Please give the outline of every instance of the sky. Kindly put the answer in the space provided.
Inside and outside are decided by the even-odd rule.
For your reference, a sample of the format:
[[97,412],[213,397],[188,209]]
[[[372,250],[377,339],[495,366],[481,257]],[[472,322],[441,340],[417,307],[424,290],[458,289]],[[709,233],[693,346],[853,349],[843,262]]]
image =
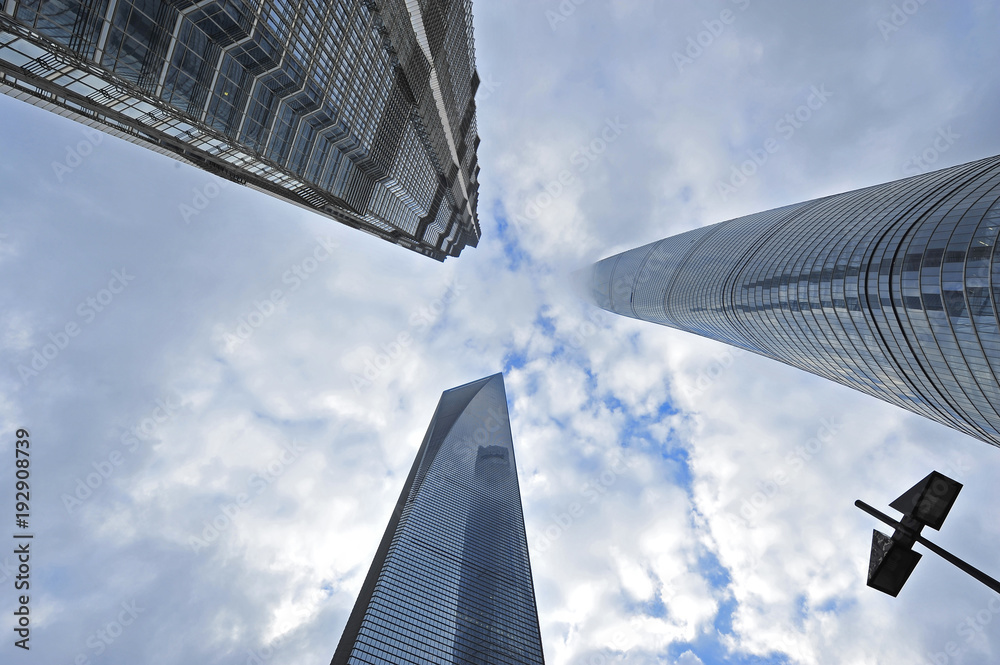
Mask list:
[[[928,552],[897,599],[865,587],[871,530],[881,525],[852,505],[859,497],[881,509],[934,468],[966,485],[935,542],[1000,576],[1000,450],[837,384],[694,335],[602,312],[574,295],[569,273],[605,256],[718,221],[1000,153],[1000,6],[986,0],[846,0],[835,3],[747,0],[688,3],[647,0],[511,0],[475,3],[482,242],[443,264],[0,94],[0,454],[13,469],[15,430],[31,432],[31,655],[13,647],[13,545],[0,547],[1,661],[68,665],[328,663],[442,390],[504,372],[545,656],[550,665],[874,664],[969,665],[997,662],[1000,645],[1000,598]],[[778,145],[750,178],[733,175],[770,140]],[[48,343],[60,348],[35,374],[22,371]],[[1,496],[13,497],[13,472],[0,477]]]

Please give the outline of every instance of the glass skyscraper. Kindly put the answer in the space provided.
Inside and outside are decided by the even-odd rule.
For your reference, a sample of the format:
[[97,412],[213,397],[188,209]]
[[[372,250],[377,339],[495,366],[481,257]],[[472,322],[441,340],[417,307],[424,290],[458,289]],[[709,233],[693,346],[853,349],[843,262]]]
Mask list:
[[862,391],[1000,447],[1000,256],[995,251],[1000,223],[1000,156],[955,167],[734,219],[673,236],[602,260],[585,273],[592,299],[605,310],[703,335],[777,360]]
[[544,663],[502,374],[497,374],[444,392],[416,457],[332,661],[332,665],[375,663],[387,665],[532,665]]
[[477,135],[474,98],[479,82],[475,64],[470,0],[0,0],[0,91],[324,215],[441,261],[479,243],[480,230],[476,212],[478,192]]

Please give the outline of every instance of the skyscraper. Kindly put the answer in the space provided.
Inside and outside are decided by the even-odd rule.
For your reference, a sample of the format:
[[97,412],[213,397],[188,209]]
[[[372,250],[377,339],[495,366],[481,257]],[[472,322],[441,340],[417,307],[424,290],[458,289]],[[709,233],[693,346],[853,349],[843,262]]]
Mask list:
[[1000,447],[1000,309],[1000,256],[995,253],[1000,225],[1000,156],[743,217],[683,233],[604,259],[585,272],[592,298],[603,309],[712,338],[783,362],[857,389]]
[[[439,260],[458,255],[466,245],[477,246],[480,233],[476,211],[478,191],[477,135],[474,98],[479,82],[474,59],[471,0],[206,0],[8,0],[0,3],[0,91],[324,215]],[[194,209],[179,204],[179,212],[188,222]]]
[[502,374],[497,374],[444,392],[420,447],[332,661],[332,665],[374,663],[452,665],[531,665],[544,663]]

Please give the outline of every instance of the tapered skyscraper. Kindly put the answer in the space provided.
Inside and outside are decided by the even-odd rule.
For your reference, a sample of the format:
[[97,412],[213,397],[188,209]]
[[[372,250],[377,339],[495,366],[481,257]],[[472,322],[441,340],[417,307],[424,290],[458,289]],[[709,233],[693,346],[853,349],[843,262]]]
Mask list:
[[[23,0],[0,1],[0,91],[314,211],[439,260],[477,244],[480,234],[476,211],[479,172],[474,97],[479,83],[474,56],[470,0]],[[179,203],[179,213],[188,222],[200,209],[196,200]]]
[[1000,256],[995,251],[1000,223],[1000,156],[934,172],[735,219],[677,235],[602,260],[585,273],[592,298],[605,310],[703,335],[786,363],[843,384],[925,416],[1000,447],[1000,309]]
[[444,392],[428,429],[333,658],[332,665],[379,663],[426,665],[535,665],[544,663],[502,374],[497,374]]

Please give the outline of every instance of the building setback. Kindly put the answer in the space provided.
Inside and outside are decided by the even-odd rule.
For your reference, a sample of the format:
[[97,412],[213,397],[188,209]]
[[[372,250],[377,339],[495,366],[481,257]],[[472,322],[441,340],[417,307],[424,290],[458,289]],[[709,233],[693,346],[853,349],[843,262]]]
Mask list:
[[439,260],[458,255],[466,245],[477,246],[480,233],[476,210],[478,192],[477,135],[474,96],[480,80],[475,70],[471,0],[189,0],[8,0],[0,3],[0,91],[324,215]]
[[606,310],[709,337],[809,371],[927,417],[1000,447],[1000,308],[1000,256],[995,251],[1000,223],[1000,156],[963,165],[734,219],[673,236],[602,260],[584,273],[593,301]]
[[544,663],[502,374],[497,374],[444,392],[420,447],[332,661],[332,665],[371,663],[454,665],[539,665]]

